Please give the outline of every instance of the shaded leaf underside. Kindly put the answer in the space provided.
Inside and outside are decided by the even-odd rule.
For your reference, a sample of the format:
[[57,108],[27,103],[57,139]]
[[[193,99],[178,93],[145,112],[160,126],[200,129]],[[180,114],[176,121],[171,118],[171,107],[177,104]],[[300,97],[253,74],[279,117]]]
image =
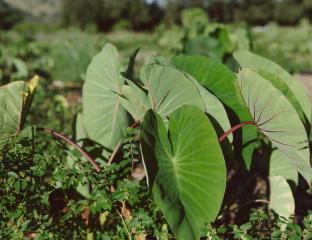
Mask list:
[[308,138],[305,127],[293,106],[282,93],[269,82],[256,72],[249,69],[244,69],[238,73],[238,83],[243,97],[256,125],[258,130],[264,134],[277,148],[294,167],[303,175],[306,180],[310,183],[312,172],[310,165],[310,155]]

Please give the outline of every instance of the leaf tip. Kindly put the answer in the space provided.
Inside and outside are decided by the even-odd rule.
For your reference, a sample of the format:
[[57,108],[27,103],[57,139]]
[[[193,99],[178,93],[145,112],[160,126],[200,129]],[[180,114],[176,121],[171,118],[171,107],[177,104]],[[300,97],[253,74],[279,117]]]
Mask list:
[[30,80],[29,80],[28,84],[30,91],[31,94],[34,93],[34,92],[36,89],[39,83],[39,79],[40,79],[38,75],[36,75]]

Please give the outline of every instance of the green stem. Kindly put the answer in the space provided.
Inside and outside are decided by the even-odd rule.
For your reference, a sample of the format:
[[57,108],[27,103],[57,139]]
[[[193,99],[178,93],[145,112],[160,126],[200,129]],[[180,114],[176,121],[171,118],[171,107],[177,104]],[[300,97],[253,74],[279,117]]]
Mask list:
[[72,146],[80,152],[91,164],[94,168],[97,173],[100,172],[100,168],[99,166],[90,155],[83,150],[79,145],[67,137],[62,134],[55,131],[51,129],[47,128],[37,128],[37,130],[42,132],[47,133],[58,139],[60,139],[66,142]]

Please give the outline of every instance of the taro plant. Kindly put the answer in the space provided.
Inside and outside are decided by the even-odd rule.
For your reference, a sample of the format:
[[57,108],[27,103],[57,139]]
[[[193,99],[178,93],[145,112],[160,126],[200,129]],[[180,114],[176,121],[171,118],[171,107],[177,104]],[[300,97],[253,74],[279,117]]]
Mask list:
[[[83,89],[83,112],[77,115],[75,138],[81,145],[50,129],[37,127],[37,130],[50,134],[69,143],[88,159],[99,173],[106,172],[121,152],[125,153],[124,159],[131,163],[133,172],[138,161],[144,165],[146,181],[154,202],[161,211],[176,239],[199,239],[206,236],[212,222],[224,218],[232,200],[227,196],[232,190],[231,180],[233,171],[239,173],[252,173],[256,152],[267,147],[270,159],[267,177],[268,185],[267,196],[254,200],[253,203],[262,203],[282,217],[288,218],[295,214],[294,199],[289,179],[299,185],[299,173],[310,186],[312,174],[310,159],[311,108],[307,95],[301,85],[279,66],[268,60],[247,51],[234,52],[234,57],[240,66],[239,72],[235,73],[219,62],[203,56],[177,56],[170,60],[160,57],[155,57],[143,67],[138,75],[134,69],[136,51],[125,68],[121,63],[118,51],[112,44],[107,44],[93,59],[88,68]],[[118,199],[120,207],[117,211],[129,240],[134,236],[141,239],[146,237],[146,231],[137,228],[126,220],[131,218],[131,206],[136,202],[131,194],[126,197],[120,197],[123,188],[116,190],[116,184],[111,181],[99,183],[106,192],[101,194],[94,183],[90,184],[90,178],[83,176],[77,190],[87,200],[101,201],[100,207],[84,206],[85,212],[92,211],[88,216],[88,239],[94,239],[92,228],[98,223],[94,216],[98,214],[102,222],[107,218],[109,209],[106,195],[110,193],[113,199]],[[1,114],[1,146],[3,150],[9,141],[23,129],[37,83],[37,77],[28,83],[17,82],[1,87],[0,92]],[[235,238],[248,237],[251,228],[246,225],[239,227],[233,225]],[[128,180],[120,184],[135,194],[134,183]],[[287,223],[279,225],[280,231],[286,231],[288,227]],[[71,167],[78,167],[69,154],[67,160],[72,163]],[[143,213],[137,213],[137,221],[143,221]],[[237,208],[245,206],[248,202],[239,202]],[[232,198],[240,195],[238,191]],[[246,190],[243,186],[239,192]],[[268,160],[264,156],[262,161]],[[101,172],[99,166],[104,167]]]
[[[234,56],[240,67],[239,73],[234,73],[222,64],[202,56],[177,56],[170,61],[157,56],[142,68],[138,77],[133,73],[134,57],[130,60],[128,68],[123,67],[120,63],[117,49],[112,44],[106,44],[100,53],[96,55],[88,67],[86,81],[83,88],[83,111],[79,129],[84,129],[85,137],[101,145],[103,149],[101,155],[111,163],[122,145],[128,128],[139,128],[141,159],[144,165],[148,187],[152,193],[154,201],[159,207],[177,239],[199,239],[203,234],[203,228],[215,220],[225,208],[224,198],[227,172],[234,169],[238,171],[249,171],[252,164],[252,156],[255,150],[264,140],[273,152],[270,163],[269,190],[269,199],[260,199],[260,202],[268,203],[268,208],[287,218],[294,214],[294,202],[291,189],[286,180],[292,177],[296,180],[298,173],[303,176],[307,183],[311,184],[312,169],[310,163],[310,148],[309,144],[311,117],[311,109],[307,94],[301,85],[297,82],[282,68],[271,61],[246,51],[235,52]],[[278,196],[284,197],[277,201]]]

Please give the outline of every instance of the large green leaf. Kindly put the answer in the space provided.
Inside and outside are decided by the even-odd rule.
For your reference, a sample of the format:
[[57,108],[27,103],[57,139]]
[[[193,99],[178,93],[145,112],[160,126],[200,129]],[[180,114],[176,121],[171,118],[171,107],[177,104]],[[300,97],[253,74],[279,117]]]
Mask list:
[[0,151],[4,148],[10,138],[15,136],[20,133],[24,126],[25,121],[37,86],[39,78],[37,76],[28,82],[18,81],[0,87]]
[[155,63],[151,63],[142,68],[141,75],[141,80],[144,85],[140,87],[131,81],[127,79],[127,85],[122,86],[121,93],[119,100],[124,108],[129,112],[136,121],[141,121],[143,118],[147,110],[152,109],[161,115],[165,119],[175,110],[184,105],[193,105],[198,107],[204,111],[205,109],[205,105],[198,90],[193,82],[185,74],[174,67],[169,65],[162,65]]
[[291,188],[290,187],[285,178],[281,176],[271,176],[269,177],[270,187],[270,202],[269,207],[276,212],[279,216],[284,217],[287,219],[295,213],[295,203]]
[[[250,121],[252,118],[246,107],[242,98],[239,92],[239,89],[235,80],[235,76],[227,67],[220,63],[211,60],[202,56],[180,56],[173,58],[173,63],[180,69],[193,76],[197,81],[211,92],[237,115],[240,122],[246,121]],[[258,137],[256,131],[252,126],[247,126],[242,130],[243,134],[243,140],[242,145],[244,146],[243,153],[244,158],[247,168],[249,168],[251,163],[251,159],[254,147],[253,141]],[[230,118],[233,124],[237,124],[237,122]]]
[[128,120],[126,111],[124,110],[119,101],[118,94],[121,94],[121,87],[125,80],[120,73],[122,71],[118,56],[118,51],[112,44],[106,44],[100,53],[97,54],[93,59],[88,68],[86,81],[83,87],[83,114],[84,120],[83,120],[88,136],[93,140],[101,144],[106,148],[113,149],[119,141],[128,125]]
[[287,99],[283,94],[283,93],[273,86],[270,81],[268,81],[255,71],[248,69],[244,69],[239,72],[237,80],[240,87],[241,93],[259,131],[263,133],[277,148],[294,167],[301,173],[309,184],[312,176],[312,170],[310,164],[310,156],[308,136],[307,135],[306,130],[300,118],[292,104]]
[[147,112],[141,127],[141,140],[144,159],[153,193],[154,200],[161,209],[177,239],[199,239],[201,229],[207,224],[214,221],[220,209],[225,189],[226,179],[226,169],[222,151],[219,144],[217,136],[213,127],[206,115],[199,108],[192,106],[184,106],[172,113],[169,118],[169,123],[168,132],[162,119],[159,115],[151,110]]
[[310,125],[311,117],[311,108],[308,95],[306,91],[299,81],[297,81],[286,71],[281,67],[272,61],[265,58],[261,57],[246,50],[241,50],[234,53],[234,56],[242,68],[249,68],[257,72],[263,76],[266,79],[271,82],[274,86],[280,90],[293,105],[297,111],[303,122]]
[[196,87],[184,73],[171,66],[164,66],[156,64],[151,64],[144,66],[141,72],[141,79],[148,93],[147,96],[148,103],[143,103],[147,108],[148,106],[159,114],[164,118],[168,117],[171,113],[180,107],[184,105],[193,105],[198,107],[204,111],[205,107],[204,103]]

